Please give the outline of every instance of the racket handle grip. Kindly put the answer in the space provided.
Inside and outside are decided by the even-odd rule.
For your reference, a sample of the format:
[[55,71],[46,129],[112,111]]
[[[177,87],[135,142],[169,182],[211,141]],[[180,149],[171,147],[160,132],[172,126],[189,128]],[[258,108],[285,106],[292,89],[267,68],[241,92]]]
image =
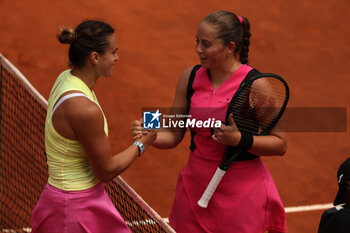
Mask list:
[[197,203],[200,207],[205,208],[207,208],[209,202],[216,189],[223,177],[226,172],[226,171],[221,169],[218,167],[215,173],[207,187],[205,191],[200,199]]

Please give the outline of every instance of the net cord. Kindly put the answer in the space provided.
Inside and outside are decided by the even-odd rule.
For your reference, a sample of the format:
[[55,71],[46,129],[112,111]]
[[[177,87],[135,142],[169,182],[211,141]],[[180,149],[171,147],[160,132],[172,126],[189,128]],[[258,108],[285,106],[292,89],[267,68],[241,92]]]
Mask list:
[[21,82],[22,82],[23,86],[27,88],[27,89],[36,99],[46,110],[48,106],[47,100],[32,86],[32,85],[18,69],[8,60],[0,53],[0,60],[2,64],[2,66],[6,67],[8,71],[12,73],[15,76],[13,77],[18,77]]
[[141,207],[145,209],[148,214],[158,222],[164,229],[165,230],[170,233],[176,233],[158,214],[155,210],[154,210],[133,190],[124,180],[120,175],[113,180],[116,182],[121,186],[122,186],[125,191],[139,204],[141,205]]

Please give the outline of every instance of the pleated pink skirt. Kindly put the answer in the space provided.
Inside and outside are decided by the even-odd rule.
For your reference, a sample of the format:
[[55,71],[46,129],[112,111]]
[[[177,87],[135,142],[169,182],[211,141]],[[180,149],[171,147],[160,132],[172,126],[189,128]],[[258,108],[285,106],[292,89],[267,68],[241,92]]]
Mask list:
[[260,158],[248,161],[234,162],[228,170],[211,199],[207,208],[200,207],[197,203],[219,164],[207,163],[191,154],[189,162],[181,172],[177,182],[176,193],[171,213],[169,218],[170,224],[178,233],[201,233],[205,232],[220,233],[226,233],[230,232],[241,233],[262,233],[266,231],[273,232],[282,233],[286,232],[285,213],[283,205],[271,176],[266,167]]
[[105,191],[103,183],[100,183],[90,189],[79,191],[66,191],[58,189],[49,184],[46,185],[41,195],[39,200],[32,213],[31,221],[32,233],[104,233],[108,232],[113,233],[129,233],[131,232],[127,225],[114,206]]

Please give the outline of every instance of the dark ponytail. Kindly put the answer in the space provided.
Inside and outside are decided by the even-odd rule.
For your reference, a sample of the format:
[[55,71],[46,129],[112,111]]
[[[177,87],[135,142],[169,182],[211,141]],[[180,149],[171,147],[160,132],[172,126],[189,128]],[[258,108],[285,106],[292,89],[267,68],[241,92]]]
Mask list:
[[250,24],[247,18],[243,17],[239,17],[232,13],[227,11],[222,10],[218,11],[212,13],[202,20],[210,23],[216,27],[218,31],[218,38],[222,39],[224,46],[228,45],[232,40],[236,45],[234,53],[235,56],[239,55],[242,64],[248,64],[248,56],[250,40],[251,35],[250,30]]
[[250,24],[248,20],[244,17],[242,17],[243,21],[242,22],[243,32],[242,43],[241,48],[239,53],[240,57],[240,60],[242,64],[248,64],[248,57],[250,41],[251,34],[250,29]]

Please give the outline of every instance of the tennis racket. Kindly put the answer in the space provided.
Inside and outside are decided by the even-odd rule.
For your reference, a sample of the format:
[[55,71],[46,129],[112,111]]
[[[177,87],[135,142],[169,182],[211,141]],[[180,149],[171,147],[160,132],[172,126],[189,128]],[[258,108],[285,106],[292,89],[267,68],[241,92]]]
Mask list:
[[[269,73],[261,73],[246,81],[243,81],[239,88],[231,100],[226,113],[225,123],[228,124],[230,114],[233,114],[234,121],[239,131],[258,136],[265,135],[269,133],[271,129],[273,129],[281,117],[287,105],[289,98],[289,89],[287,84],[283,78],[275,74]],[[199,206],[206,208],[211,198],[220,182],[227,170],[234,160],[245,152],[245,150],[236,147],[226,146],[223,158],[220,164],[198,203]]]

